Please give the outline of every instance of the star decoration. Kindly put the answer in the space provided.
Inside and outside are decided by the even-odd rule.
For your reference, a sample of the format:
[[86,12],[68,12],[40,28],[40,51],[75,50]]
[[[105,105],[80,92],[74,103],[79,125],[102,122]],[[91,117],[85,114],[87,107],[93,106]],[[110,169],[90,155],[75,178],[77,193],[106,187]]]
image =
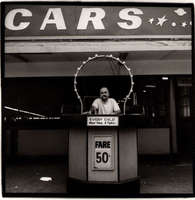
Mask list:
[[184,27],[188,24],[185,22],[184,22],[182,23],[182,27],[186,28]]
[[167,17],[166,16],[162,16],[164,17],[158,18],[158,23],[155,25],[160,25],[162,27],[164,23],[165,22],[169,20],[165,18]]
[[151,18],[147,21],[151,24],[152,24],[154,20],[154,18]]

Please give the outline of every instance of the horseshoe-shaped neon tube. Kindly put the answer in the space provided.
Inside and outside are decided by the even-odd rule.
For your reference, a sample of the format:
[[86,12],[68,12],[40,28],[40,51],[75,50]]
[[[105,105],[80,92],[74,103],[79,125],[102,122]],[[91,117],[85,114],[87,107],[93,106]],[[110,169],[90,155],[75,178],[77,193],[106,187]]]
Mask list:
[[94,60],[94,59],[101,58],[106,58],[110,59],[115,60],[121,64],[121,65],[125,67],[128,72],[130,78],[131,86],[128,93],[125,97],[124,99],[125,99],[123,106],[123,113],[125,116],[126,108],[126,104],[128,99],[133,91],[134,82],[133,81],[133,75],[130,68],[126,65],[125,61],[122,61],[118,58],[111,55],[101,55],[95,54],[95,56],[94,57],[90,57],[85,61],[83,61],[81,65],[79,66],[81,67],[78,67],[76,72],[74,76],[74,90],[76,94],[78,99],[79,99],[81,107],[81,114],[83,114],[83,103],[81,98],[78,92],[77,87],[77,79],[78,75],[82,68],[84,68],[87,64],[88,63]]

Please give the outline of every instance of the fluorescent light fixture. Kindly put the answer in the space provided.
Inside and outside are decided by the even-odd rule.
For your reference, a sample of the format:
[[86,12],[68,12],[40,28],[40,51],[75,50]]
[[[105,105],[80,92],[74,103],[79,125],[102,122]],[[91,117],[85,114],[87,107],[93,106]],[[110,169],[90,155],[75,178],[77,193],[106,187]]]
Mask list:
[[52,181],[52,178],[50,177],[41,177],[40,180],[42,181],[49,182],[47,181]]
[[168,77],[162,77],[162,80],[168,80]]
[[156,85],[151,85],[147,84],[149,85],[145,85],[146,88],[156,88]]

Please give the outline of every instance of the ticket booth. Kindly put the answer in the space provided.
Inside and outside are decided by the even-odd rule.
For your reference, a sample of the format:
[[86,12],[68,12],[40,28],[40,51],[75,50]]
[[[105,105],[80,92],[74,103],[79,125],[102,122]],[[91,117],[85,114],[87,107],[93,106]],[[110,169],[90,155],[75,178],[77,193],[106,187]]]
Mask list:
[[70,192],[72,191],[87,194],[93,193],[94,194],[116,194],[129,194],[130,192],[139,193],[139,186],[137,142],[137,132],[136,125],[144,116],[119,115],[121,116],[75,116],[73,125],[70,129],[69,136],[69,180],[68,187]]
[[[125,111],[126,107],[126,103],[130,96],[133,90],[133,84],[134,86],[133,77],[130,68],[127,67],[125,63],[116,58],[111,55],[107,56],[101,55],[96,55],[92,58],[90,58],[79,67],[75,75],[74,84],[74,90],[81,104],[81,115],[75,115],[72,119],[72,124],[69,130],[69,171],[68,175],[69,181],[69,192],[77,192],[87,194],[98,194],[110,194],[127,194],[131,192],[139,192],[138,160],[137,155],[138,155],[137,140],[137,131],[136,126],[143,116],[141,115],[126,115]],[[122,115],[88,115],[91,113],[86,114],[83,110],[83,104],[82,99],[77,88],[77,76],[79,76],[79,71],[84,68],[86,63],[91,62],[99,57],[107,59],[115,60],[121,64],[121,67],[125,67],[129,73],[131,86],[129,92],[125,98]]]

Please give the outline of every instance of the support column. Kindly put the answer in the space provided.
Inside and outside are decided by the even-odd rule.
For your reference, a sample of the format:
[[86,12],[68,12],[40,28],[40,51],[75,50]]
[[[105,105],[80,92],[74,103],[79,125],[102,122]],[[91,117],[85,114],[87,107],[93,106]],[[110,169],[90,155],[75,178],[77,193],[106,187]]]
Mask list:
[[170,82],[170,117],[171,133],[171,139],[172,153],[176,153],[178,152],[177,145],[177,136],[176,119],[176,111],[175,94],[175,88],[173,79],[171,79]]

